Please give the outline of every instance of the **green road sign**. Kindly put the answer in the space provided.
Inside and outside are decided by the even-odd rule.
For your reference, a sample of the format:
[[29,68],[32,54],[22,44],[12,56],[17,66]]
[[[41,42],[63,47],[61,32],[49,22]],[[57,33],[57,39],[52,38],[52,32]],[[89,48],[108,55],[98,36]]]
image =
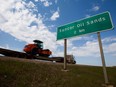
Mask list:
[[110,29],[113,29],[113,26],[110,14],[109,12],[105,12],[100,14],[84,19],[71,23],[58,27],[57,32],[57,40],[64,39],[71,37],[82,35],[92,33],[98,32]]

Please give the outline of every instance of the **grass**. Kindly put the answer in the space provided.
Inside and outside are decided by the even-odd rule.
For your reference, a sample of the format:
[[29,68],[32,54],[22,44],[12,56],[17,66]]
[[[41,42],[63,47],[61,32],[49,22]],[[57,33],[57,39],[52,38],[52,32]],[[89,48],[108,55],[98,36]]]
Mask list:
[[[47,63],[42,63],[26,62],[15,60],[0,60],[0,87],[102,87],[103,82],[104,84],[104,79],[102,69],[102,67],[88,66],[70,65],[68,65],[68,72],[62,71],[63,67],[63,64]],[[116,86],[116,67],[108,67],[107,69],[109,80],[109,82],[115,86]]]

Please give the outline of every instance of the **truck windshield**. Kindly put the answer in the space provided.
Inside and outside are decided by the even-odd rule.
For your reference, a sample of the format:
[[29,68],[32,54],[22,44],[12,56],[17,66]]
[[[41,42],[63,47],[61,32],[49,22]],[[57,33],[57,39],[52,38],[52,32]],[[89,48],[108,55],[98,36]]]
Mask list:
[[38,48],[44,49],[43,48],[43,42],[38,40],[34,40],[33,43],[34,41],[36,45],[37,43]]
[[42,50],[43,48],[43,43],[39,43],[39,46]]

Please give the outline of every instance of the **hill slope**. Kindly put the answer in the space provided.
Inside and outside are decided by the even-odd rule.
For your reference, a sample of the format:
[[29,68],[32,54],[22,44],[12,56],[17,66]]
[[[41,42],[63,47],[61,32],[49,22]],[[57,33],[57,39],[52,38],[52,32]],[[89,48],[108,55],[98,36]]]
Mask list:
[[[45,62],[40,62],[32,60],[33,61],[24,59],[20,60],[20,59],[0,57],[0,87],[102,87],[102,85],[104,82],[103,74],[102,69],[102,67],[88,66],[70,65],[68,65],[68,70],[70,71],[66,72],[62,71],[63,65],[64,64],[60,64]],[[116,86],[116,67],[112,67],[114,68],[108,67],[110,68],[107,68],[109,80],[112,84]]]

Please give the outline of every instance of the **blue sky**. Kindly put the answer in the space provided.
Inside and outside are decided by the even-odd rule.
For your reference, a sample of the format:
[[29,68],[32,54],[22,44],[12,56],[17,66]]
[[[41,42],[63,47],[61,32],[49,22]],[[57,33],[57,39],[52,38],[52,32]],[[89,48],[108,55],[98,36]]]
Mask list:
[[[0,47],[15,50],[23,52],[22,51],[23,47],[27,44],[32,42],[35,38],[44,42],[44,47],[45,49],[49,49],[53,52],[52,56],[63,56],[63,40],[57,41],[56,40],[57,31],[57,27],[68,23],[82,19],[88,17],[107,11],[109,11],[112,17],[112,20],[114,25],[114,29],[109,31],[101,32],[102,44],[103,44],[104,54],[107,66],[116,66],[116,31],[115,27],[116,23],[116,12],[115,8],[116,4],[116,0],[0,0],[1,5],[0,6]],[[72,38],[68,39],[68,54],[73,54],[77,63],[77,64],[96,65],[102,65],[101,63],[101,59],[100,55],[98,42],[97,38],[97,34],[88,34],[90,35],[86,35]]]

